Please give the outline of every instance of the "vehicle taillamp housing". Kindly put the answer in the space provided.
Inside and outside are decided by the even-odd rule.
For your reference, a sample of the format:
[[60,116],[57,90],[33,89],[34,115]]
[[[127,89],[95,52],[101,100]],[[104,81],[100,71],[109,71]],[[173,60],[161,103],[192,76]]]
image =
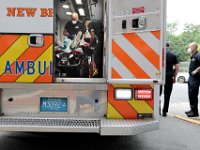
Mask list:
[[135,89],[134,92],[134,96],[135,100],[152,100],[153,98],[153,90],[151,89]]
[[131,89],[115,89],[115,99],[118,100],[132,100],[133,98],[133,90]]

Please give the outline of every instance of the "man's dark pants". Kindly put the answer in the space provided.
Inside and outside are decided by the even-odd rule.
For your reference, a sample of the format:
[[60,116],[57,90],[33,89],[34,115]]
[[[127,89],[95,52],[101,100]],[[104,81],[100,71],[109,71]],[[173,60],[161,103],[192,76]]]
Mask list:
[[163,113],[167,113],[168,111],[169,106],[170,98],[172,92],[173,84],[173,77],[171,76],[166,76],[166,79],[164,89],[164,100]]
[[190,106],[192,111],[196,113],[198,113],[198,97],[199,91],[200,81],[200,77],[198,77],[190,75],[188,82],[188,91]]

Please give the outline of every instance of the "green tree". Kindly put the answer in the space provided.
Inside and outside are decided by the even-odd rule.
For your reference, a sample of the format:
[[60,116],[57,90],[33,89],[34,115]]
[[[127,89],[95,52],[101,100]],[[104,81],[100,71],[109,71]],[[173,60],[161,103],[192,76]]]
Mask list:
[[[200,25],[188,24],[187,22],[184,26],[184,29],[182,33],[177,35],[176,32],[178,28],[178,24],[176,23],[169,23],[167,26],[167,41],[169,41],[172,49],[173,49],[174,53],[178,56],[179,61],[187,61],[189,58],[189,54],[187,53],[188,45],[188,44],[192,42],[196,42],[200,44]],[[200,50],[200,47],[199,48]]]

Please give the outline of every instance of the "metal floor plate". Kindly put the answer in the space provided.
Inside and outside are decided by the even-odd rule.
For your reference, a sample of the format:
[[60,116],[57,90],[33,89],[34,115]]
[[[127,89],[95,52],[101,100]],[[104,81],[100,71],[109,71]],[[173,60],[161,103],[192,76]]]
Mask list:
[[43,132],[92,132],[99,133],[100,124],[100,120],[96,119],[75,119],[77,118],[71,119],[67,119],[61,118],[57,119],[53,118],[15,118],[7,117],[9,118],[4,117],[2,118],[0,118],[0,130],[3,131],[24,131]]
[[149,131],[155,130],[159,128],[159,121],[153,120],[154,119],[148,120],[118,120],[114,119],[98,118],[99,119],[91,118],[38,118],[27,118],[17,117],[19,118],[13,117],[3,117],[1,118],[0,119],[0,131],[14,131],[35,132],[63,132],[94,133],[98,133],[102,135],[134,135]]
[[129,120],[123,119],[125,120],[112,119],[108,120],[106,119],[102,119],[101,122],[101,135],[120,135],[124,136],[125,135],[136,135],[145,132],[159,129],[159,121],[152,119],[143,119],[133,120]]

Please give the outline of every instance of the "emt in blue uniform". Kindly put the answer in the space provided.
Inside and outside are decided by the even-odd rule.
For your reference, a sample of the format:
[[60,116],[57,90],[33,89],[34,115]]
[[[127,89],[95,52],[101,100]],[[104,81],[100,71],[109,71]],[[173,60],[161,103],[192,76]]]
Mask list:
[[200,52],[196,49],[198,49],[198,44],[196,43],[191,43],[189,46],[188,51],[191,55],[190,59],[189,72],[188,88],[188,92],[190,105],[191,110],[184,112],[186,113],[188,117],[197,117],[199,116],[198,109],[198,98],[200,82]]

